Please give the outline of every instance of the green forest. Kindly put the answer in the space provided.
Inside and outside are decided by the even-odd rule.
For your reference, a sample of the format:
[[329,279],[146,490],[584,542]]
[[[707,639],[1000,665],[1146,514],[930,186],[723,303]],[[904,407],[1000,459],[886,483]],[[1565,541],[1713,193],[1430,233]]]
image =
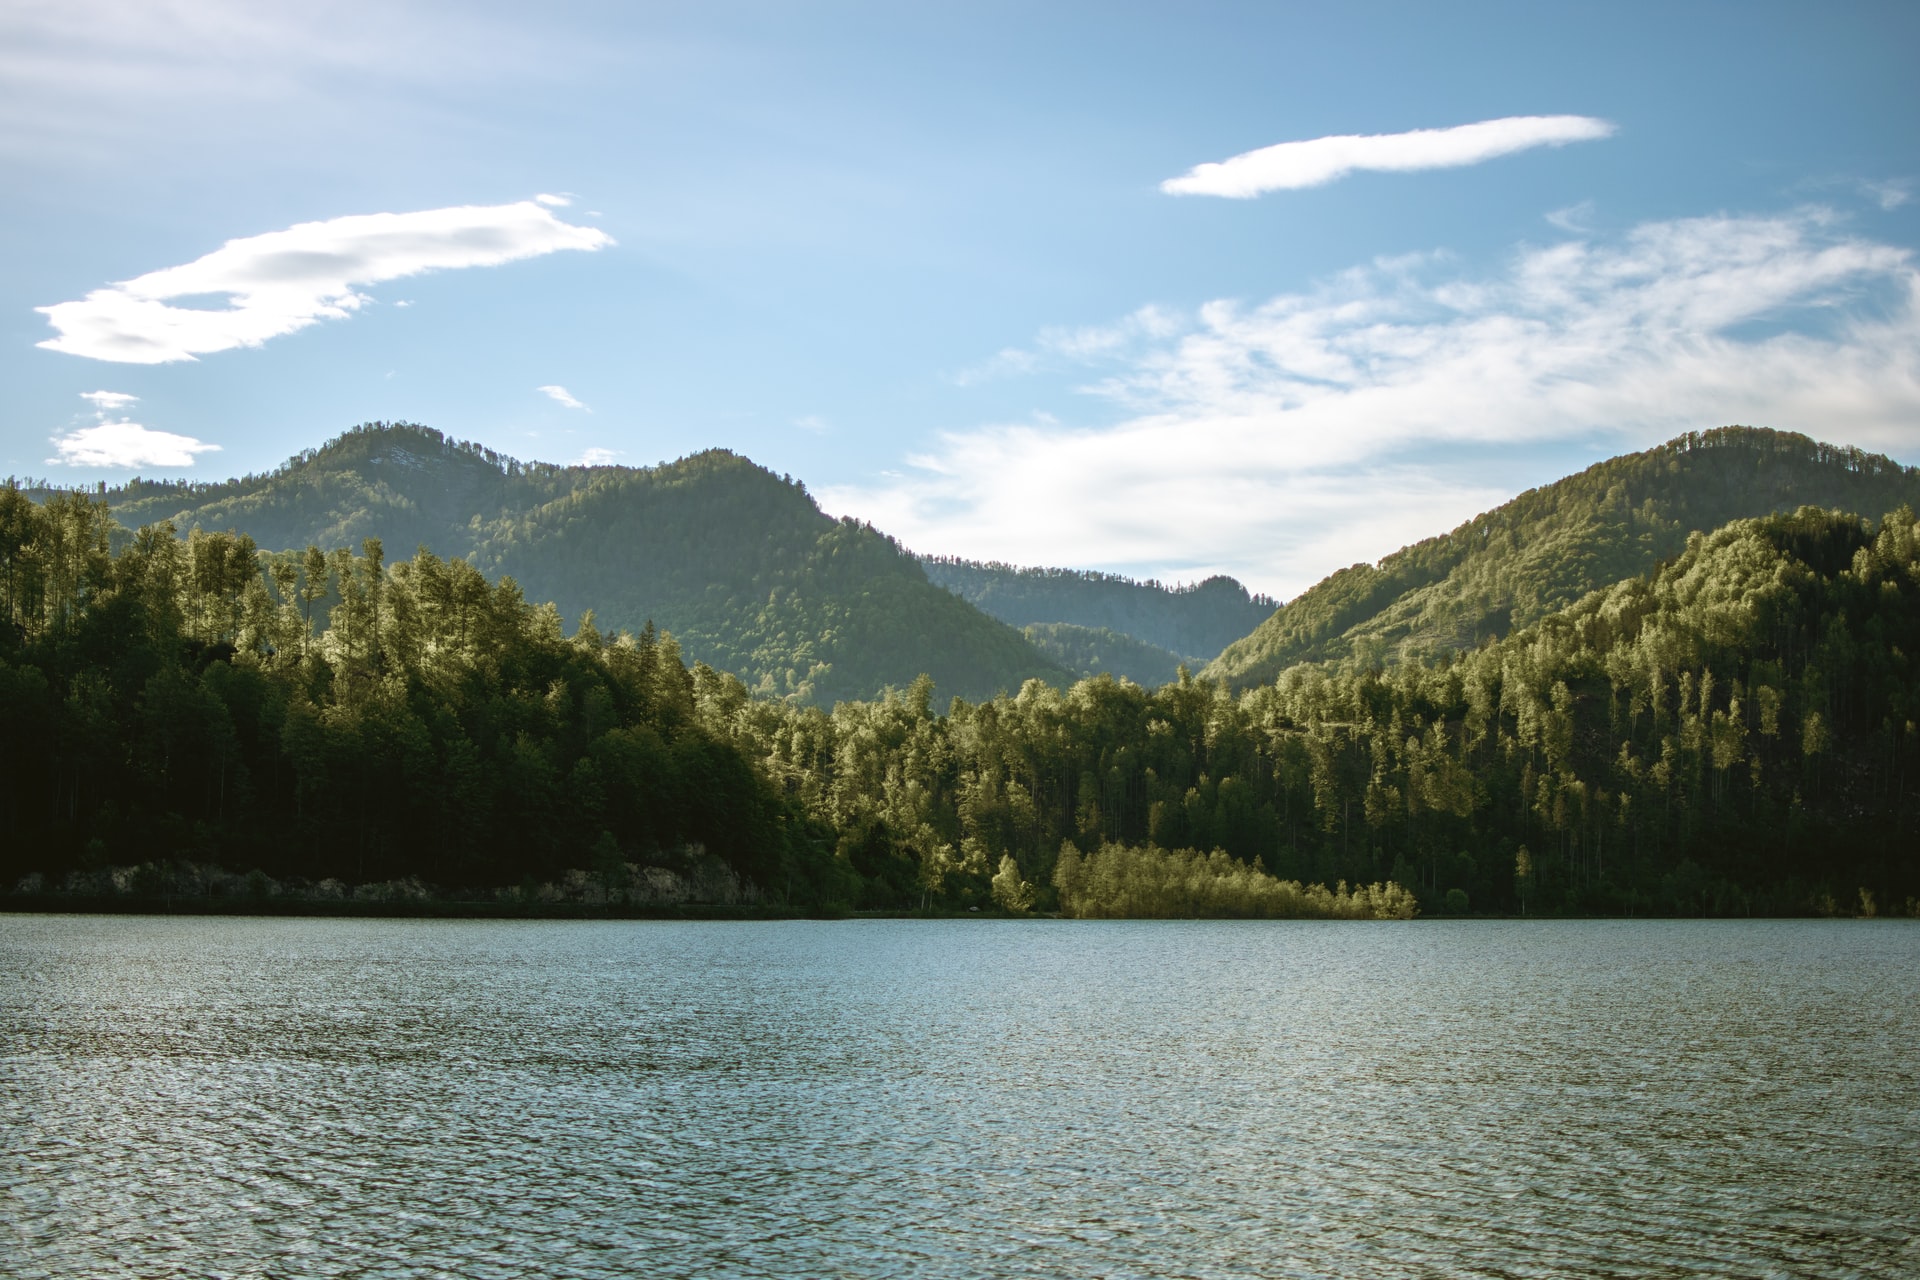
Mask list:
[[370,536],[400,555],[423,545],[443,557],[467,560],[488,577],[512,576],[532,600],[553,602],[568,621],[591,609],[606,629],[639,631],[649,620],[676,635],[687,656],[739,676],[761,694],[829,705],[932,673],[944,694],[983,698],[1034,677],[1063,682],[1073,674],[1016,631],[929,582],[917,559],[865,524],[824,515],[802,485],[721,449],[646,468],[526,463],[406,422],[362,425],[264,475],[196,485],[137,480],[103,493],[123,539],[143,524],[244,532],[266,551],[359,546]]
[[678,640],[650,625],[616,631],[528,602],[515,582],[425,551],[390,563],[378,538],[351,548],[262,551],[249,536],[149,525],[127,534],[98,495],[57,494],[40,503],[0,488],[0,878],[18,896],[362,893],[645,906],[697,900],[793,909],[1052,911],[1081,916],[1211,915],[1388,918],[1429,915],[1912,913],[1920,892],[1920,529],[1907,505],[1876,521],[1813,506],[1689,534],[1672,556],[1473,647],[1355,651],[1293,665],[1251,689],[1187,672],[1154,687],[1114,676],[1028,681],[1002,694],[938,706],[929,676],[827,706],[784,697],[682,655]]
[[1253,594],[1231,577],[1213,576],[1188,586],[1169,587],[1157,581],[1137,581],[1119,575],[1071,569],[1022,567],[943,556],[923,556],[920,560],[929,580],[950,590],[993,617],[1016,627],[1063,626],[1127,636],[1170,671],[1184,660],[1197,668],[1265,622],[1279,604],[1269,596]]
[[1020,629],[1029,642],[1068,671],[1083,678],[1107,673],[1151,688],[1175,680],[1182,665],[1200,666],[1179,655],[1108,628],[1085,627],[1067,623],[1031,623]]
[[704,726],[697,683],[671,638],[649,630],[608,639],[588,619],[568,638],[552,606],[531,607],[511,581],[490,582],[466,562],[422,554],[390,565],[376,539],[359,549],[262,556],[248,536],[143,528],[115,555],[106,505],[73,494],[36,506],[10,487],[0,491],[0,815],[7,882],[36,875],[53,882],[114,867],[142,867],[152,893],[176,890],[184,868],[217,869],[306,885],[403,880],[462,887],[548,883],[578,869],[621,884],[633,859],[700,879],[729,878],[754,891],[830,900],[838,894],[831,836],[776,793],[743,755]]
[[707,713],[715,727],[837,833],[871,906],[903,902],[918,884],[980,884],[1011,857],[1043,906],[1052,904],[1062,846],[1217,850],[1285,881],[1399,885],[1416,894],[1424,910],[1698,914],[1911,909],[1920,836],[1920,680],[1920,574],[1914,517],[1905,507],[1879,523],[1808,507],[1694,536],[1676,559],[1476,650],[1394,665],[1306,663],[1243,695],[1193,677],[1151,691],[1104,676],[1061,689],[1031,682],[1017,694],[933,713],[924,683],[875,702],[841,704],[832,712],[755,702],[737,687]]
[[1225,648],[1203,673],[1240,690],[1270,681],[1295,663],[1347,658],[1384,664],[1470,649],[1572,604],[1588,593],[1649,570],[1684,550],[1690,533],[1715,529],[1734,519],[1790,512],[1804,505],[1871,514],[1920,504],[1920,472],[1884,456],[1819,443],[1803,435],[1749,427],[1728,427],[1687,434],[1656,448],[1607,460],[1560,481],[1525,493],[1443,535],[1404,548],[1374,565],[1360,564],[1334,573]]

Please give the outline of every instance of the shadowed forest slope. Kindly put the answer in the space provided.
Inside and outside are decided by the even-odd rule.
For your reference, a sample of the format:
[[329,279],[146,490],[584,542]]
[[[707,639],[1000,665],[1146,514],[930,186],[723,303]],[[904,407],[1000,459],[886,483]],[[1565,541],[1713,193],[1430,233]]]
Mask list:
[[1184,655],[1161,648],[1108,628],[1094,628],[1065,623],[1035,623],[1024,626],[1022,632],[1037,648],[1082,679],[1106,674],[1150,688],[1177,680],[1180,666],[1199,666]]
[[[1167,587],[1156,581],[1139,581],[1107,573],[1055,568],[1026,568],[945,557],[923,557],[921,562],[930,580],[962,597],[986,613],[1018,628],[1057,623],[1085,630],[1113,632],[1170,655],[1173,665],[1190,659],[1196,667],[1254,628],[1270,615],[1278,602],[1269,597],[1250,594],[1237,580],[1219,575],[1190,586]],[[1143,652],[1134,656],[1136,662],[1148,658]]]

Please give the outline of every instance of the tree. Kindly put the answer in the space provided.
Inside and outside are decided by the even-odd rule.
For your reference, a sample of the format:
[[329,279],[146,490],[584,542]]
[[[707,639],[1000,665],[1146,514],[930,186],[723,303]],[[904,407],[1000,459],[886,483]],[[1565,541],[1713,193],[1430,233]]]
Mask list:
[[991,882],[992,899],[1002,910],[1015,914],[1023,914],[1031,910],[1035,897],[1035,887],[1022,878],[1018,864],[1011,855],[1003,855],[996,873]]

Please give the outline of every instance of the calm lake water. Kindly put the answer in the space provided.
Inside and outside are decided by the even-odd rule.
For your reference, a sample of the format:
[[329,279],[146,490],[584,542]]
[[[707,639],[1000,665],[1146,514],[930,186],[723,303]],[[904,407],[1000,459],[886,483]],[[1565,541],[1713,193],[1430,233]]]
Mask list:
[[316,1276],[1804,1276],[1920,1275],[1920,926],[1909,922],[1237,923],[921,921],[524,923],[0,916],[0,1274],[23,1277]]

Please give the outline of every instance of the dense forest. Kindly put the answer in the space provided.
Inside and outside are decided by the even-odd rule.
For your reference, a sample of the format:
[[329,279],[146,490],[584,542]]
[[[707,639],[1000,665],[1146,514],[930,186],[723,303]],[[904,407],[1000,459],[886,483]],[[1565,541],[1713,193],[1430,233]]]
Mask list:
[[1920,889],[1920,531],[1908,506],[1876,522],[1811,506],[1690,535],[1672,558],[1470,649],[1356,650],[1244,691],[1190,673],[1152,689],[1108,674],[936,706],[928,676],[828,708],[782,697],[682,655],[675,639],[649,626],[608,634],[587,614],[569,636],[555,607],[530,605],[514,582],[427,552],[389,563],[382,545],[263,553],[248,536],[150,525],[128,534],[97,496],[57,493],[38,505],[10,486],[0,495],[0,886],[148,891],[351,892],[370,884],[454,892],[636,903],[699,899],[896,910],[982,906],[1088,915],[1396,916],[1468,911],[1539,913],[1913,912]]
[[1399,663],[1303,664],[1244,696],[1192,677],[1153,691],[1105,677],[934,711],[925,682],[880,699],[823,710],[758,702],[727,681],[702,708],[708,722],[837,835],[868,906],[901,905],[924,887],[979,886],[1013,867],[1040,906],[1055,905],[1063,846],[1215,850],[1284,881],[1401,884],[1429,911],[1725,913],[1910,908],[1920,889],[1920,679],[1920,558],[1910,509],[1877,524],[1809,507],[1692,536],[1677,558],[1473,651]]
[[763,695],[832,704],[932,673],[943,694],[982,698],[1035,677],[1062,682],[1072,674],[1018,633],[928,582],[916,559],[868,525],[826,517],[800,485],[720,449],[650,468],[560,466],[519,461],[413,424],[375,423],[355,429],[265,475],[194,485],[138,480],[103,493],[123,531],[165,521],[179,529],[238,530],[271,551],[359,545],[371,536],[399,555],[423,546],[446,559],[465,559],[489,577],[512,576],[531,599],[554,602],[566,620],[593,609],[605,628],[639,631],[649,620],[677,636],[688,656],[737,675]]
[[[473,901],[658,906],[694,900],[827,907],[873,902],[893,907],[1036,906],[1036,893],[1010,857],[989,877],[976,839],[909,865],[877,842],[873,823],[841,825],[789,768],[773,773],[739,736],[746,706],[777,715],[795,704],[751,699],[740,679],[682,660],[676,641],[651,627],[608,637],[588,614],[569,638],[554,607],[529,605],[511,579],[491,583],[469,563],[421,552],[390,565],[377,538],[352,549],[263,554],[248,536],[144,526],[114,551],[116,527],[105,503],[83,494],[57,494],[42,506],[8,485],[0,493],[0,878],[19,901],[196,899],[263,906],[273,900]],[[1235,915],[1410,916],[1415,902],[1394,886],[1301,886],[1219,855],[1102,848],[1088,854],[1086,874],[1044,894],[1077,914],[1173,914],[1198,907]],[[839,705],[833,723],[894,713],[899,696]],[[933,684],[923,674],[904,697],[925,713]]]
[[1801,435],[1747,427],[1729,427],[1685,435],[1657,448],[1614,458],[1551,485],[1533,490],[1442,535],[1403,549],[1375,564],[1338,571],[1277,611],[1251,634],[1228,646],[1202,673],[1239,690],[1270,681],[1296,663],[1354,657],[1386,664],[1464,650],[1538,620],[1595,590],[1647,571],[1685,548],[1689,534],[1718,528],[1731,520],[1793,511],[1804,504],[1867,514],[1885,512],[1904,504],[1920,507],[1920,472],[1879,455],[1822,444]]
[[1092,631],[1106,631],[1134,639],[1143,658],[1152,650],[1162,651],[1153,658],[1171,669],[1184,661],[1199,667],[1259,626],[1278,606],[1271,597],[1251,594],[1231,577],[1215,576],[1191,585],[1169,587],[1157,581],[1138,581],[1114,574],[1057,568],[1032,568],[927,555],[920,560],[930,580],[964,598],[989,615],[1017,627],[1060,624]]
[[643,865],[689,879],[805,899],[840,898],[832,833],[798,812],[738,750],[708,731],[698,709],[707,668],[687,669],[673,640],[648,629],[609,640],[588,619],[568,638],[551,606],[531,607],[511,582],[490,583],[468,563],[424,554],[389,565],[376,539],[360,549],[262,556],[248,537],[145,527],[114,555],[106,505],[72,494],[38,507],[9,486],[0,503],[0,874],[52,883],[114,868],[140,867],[155,894],[182,876],[253,871],[266,883],[345,884],[406,880],[460,887],[549,883],[581,869],[623,889]]
[[1176,680],[1181,665],[1198,667],[1204,664],[1107,628],[1084,627],[1066,623],[1035,623],[1022,626],[1022,633],[1037,649],[1080,678],[1109,674],[1150,688]]

